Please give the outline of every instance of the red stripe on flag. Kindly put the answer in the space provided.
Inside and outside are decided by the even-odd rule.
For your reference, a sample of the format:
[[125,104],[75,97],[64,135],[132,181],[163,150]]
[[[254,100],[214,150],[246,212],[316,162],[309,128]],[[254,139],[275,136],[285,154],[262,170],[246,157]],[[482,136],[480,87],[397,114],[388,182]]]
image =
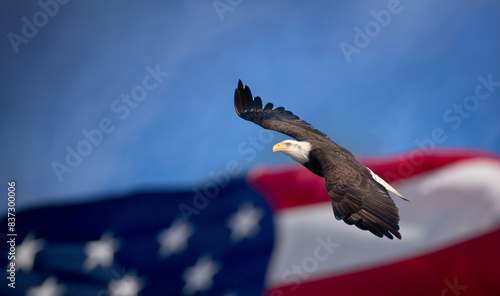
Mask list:
[[303,167],[296,165],[291,165],[278,168],[263,168],[255,170],[249,174],[249,183],[266,197],[273,210],[275,211],[287,208],[328,201],[329,197],[324,186],[324,179],[313,174]]
[[360,158],[360,161],[387,182],[390,183],[421,174],[444,166],[455,162],[472,158],[481,158],[479,157],[500,159],[499,155],[486,151],[474,149],[439,149],[431,154],[427,154],[424,150],[419,149],[393,156],[371,157],[366,157]]
[[280,287],[269,290],[265,295],[273,296],[288,295],[298,296],[302,295],[306,296],[334,295],[338,296],[351,295],[411,296],[430,295],[455,296],[480,295],[499,295],[498,270],[500,263],[500,254],[498,250],[498,243],[500,239],[500,229],[487,234],[441,250],[400,262],[358,272],[309,282],[303,282],[293,285]]

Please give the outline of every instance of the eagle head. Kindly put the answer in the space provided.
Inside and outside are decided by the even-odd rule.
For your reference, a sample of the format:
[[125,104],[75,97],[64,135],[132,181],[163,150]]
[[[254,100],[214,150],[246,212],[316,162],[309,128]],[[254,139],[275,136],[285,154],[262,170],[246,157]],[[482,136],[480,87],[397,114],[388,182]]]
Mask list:
[[309,142],[301,141],[289,140],[285,140],[273,146],[273,152],[279,151],[289,156],[296,161],[302,164],[309,162],[309,154],[311,150],[311,145]]

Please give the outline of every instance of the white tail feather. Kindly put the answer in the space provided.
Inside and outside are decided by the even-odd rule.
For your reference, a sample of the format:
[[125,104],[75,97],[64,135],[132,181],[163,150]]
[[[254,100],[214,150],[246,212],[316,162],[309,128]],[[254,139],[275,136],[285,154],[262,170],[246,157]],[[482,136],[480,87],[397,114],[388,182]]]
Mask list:
[[395,194],[405,201],[410,201],[404,197],[396,190],[384,180],[368,168],[369,171],[371,172],[373,179],[383,186],[386,190]]

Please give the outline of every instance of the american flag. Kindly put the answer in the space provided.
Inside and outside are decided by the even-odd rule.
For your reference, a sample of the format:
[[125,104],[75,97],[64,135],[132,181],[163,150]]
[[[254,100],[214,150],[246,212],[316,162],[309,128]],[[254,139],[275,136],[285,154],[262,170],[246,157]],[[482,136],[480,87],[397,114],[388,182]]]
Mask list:
[[[268,203],[242,180],[207,184],[212,185],[181,192],[148,192],[87,203],[44,207],[24,211],[16,215],[15,278],[14,285],[9,286],[8,255],[10,246],[5,235],[0,244],[0,264],[7,267],[0,289],[0,295],[57,296],[69,295],[116,296],[160,295],[224,295],[228,296],[259,295],[263,293],[266,270],[274,243],[273,218]],[[7,228],[7,219],[1,222],[2,227]]]
[[[412,295],[498,295],[498,269],[500,258],[497,245],[500,238],[500,156],[482,151],[440,149],[429,156],[418,150],[396,156],[369,158],[361,160],[376,173],[391,182],[398,181],[397,190],[411,197],[411,203],[396,200],[400,208],[402,240],[381,239],[367,232],[335,220],[323,180],[300,166],[272,167],[257,168],[242,179],[217,178],[191,190],[174,192],[145,192],[123,196],[104,195],[100,201],[36,208],[16,213],[15,260],[9,261],[11,233],[6,218],[0,222],[0,261],[5,271],[0,290],[1,295],[55,296],[69,295],[126,296],[149,295],[264,295],[268,296],[351,295]],[[10,262],[15,262],[15,289],[10,286]]]

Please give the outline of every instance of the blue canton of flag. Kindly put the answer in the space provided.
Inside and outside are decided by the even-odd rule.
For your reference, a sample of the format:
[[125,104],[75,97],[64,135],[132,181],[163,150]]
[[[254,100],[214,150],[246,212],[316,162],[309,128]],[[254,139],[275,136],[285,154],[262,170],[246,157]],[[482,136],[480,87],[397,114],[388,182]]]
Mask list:
[[[211,189],[214,196],[208,198],[198,191],[140,193],[125,197],[81,204],[57,206],[27,210],[16,215],[17,229],[15,263],[15,288],[8,287],[10,272],[6,272],[0,290],[0,295],[57,296],[69,295],[116,296],[161,295],[224,295],[228,296],[261,295],[264,290],[265,275],[274,242],[274,232],[272,212],[266,201],[242,180],[236,180]],[[7,238],[2,238],[0,245],[0,264],[7,270],[10,265],[8,255],[10,246],[6,242]],[[7,228],[7,220],[3,219],[1,226]]]

